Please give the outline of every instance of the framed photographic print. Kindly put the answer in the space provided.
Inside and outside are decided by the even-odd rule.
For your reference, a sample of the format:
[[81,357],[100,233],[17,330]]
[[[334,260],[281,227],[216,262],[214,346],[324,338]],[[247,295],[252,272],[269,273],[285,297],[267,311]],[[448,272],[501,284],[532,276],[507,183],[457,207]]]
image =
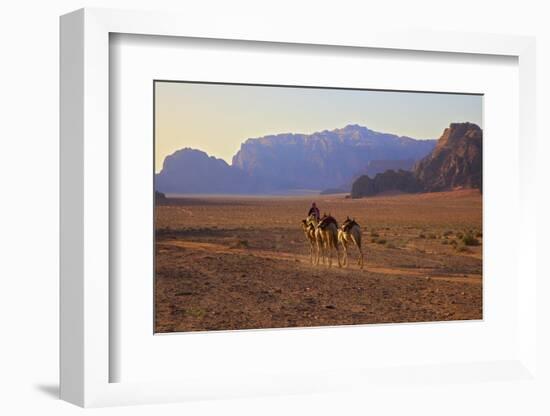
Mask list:
[[[155,80],[154,84],[155,170],[155,332],[175,332],[482,319],[482,95],[383,91],[339,88],[205,83]],[[434,139],[413,139],[403,133],[417,130],[416,137],[438,137]],[[377,131],[361,124],[380,125]]]
[[487,400],[502,394],[496,385],[540,387],[537,371],[535,234],[531,178],[534,167],[534,41],[530,38],[474,34],[377,32],[363,29],[327,36],[322,27],[280,32],[274,25],[245,24],[237,34],[228,22],[206,28],[190,16],[84,9],[61,18],[61,397],[82,407],[266,395],[334,392],[375,392],[381,401],[389,389],[406,397],[412,384],[443,390],[441,398],[454,393],[440,386],[456,382],[485,391]]

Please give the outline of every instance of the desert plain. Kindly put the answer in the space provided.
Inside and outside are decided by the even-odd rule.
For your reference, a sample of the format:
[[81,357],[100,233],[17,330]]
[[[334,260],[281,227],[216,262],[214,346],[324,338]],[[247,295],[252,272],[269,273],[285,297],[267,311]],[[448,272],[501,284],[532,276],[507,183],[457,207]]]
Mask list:
[[[385,195],[351,200],[343,195],[270,196],[212,196],[204,195],[173,197],[156,204],[155,212],[155,332],[176,332],[349,325],[482,319],[482,198],[479,189],[430,193]],[[365,263],[362,271],[357,264],[358,251],[351,247],[348,268],[340,268],[334,259],[332,267],[311,264],[309,246],[300,224],[314,200],[322,212],[331,213],[340,223],[349,215],[361,225]]]

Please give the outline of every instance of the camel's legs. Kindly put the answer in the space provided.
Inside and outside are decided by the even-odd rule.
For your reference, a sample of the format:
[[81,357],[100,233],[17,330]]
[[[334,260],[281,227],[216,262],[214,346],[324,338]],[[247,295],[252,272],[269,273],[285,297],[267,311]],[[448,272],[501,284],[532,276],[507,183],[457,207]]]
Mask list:
[[313,264],[316,265],[318,265],[319,261],[319,255],[317,242],[315,242],[314,251],[314,260]]
[[330,248],[330,241],[328,237],[328,235],[325,242],[325,252],[327,256],[328,267],[332,267],[332,251]]
[[359,252],[359,254],[358,265],[359,265],[361,269],[363,269],[364,263],[363,253],[362,250],[360,241],[357,240],[355,236],[352,235],[352,239]]
[[337,238],[331,235],[327,239],[327,249],[329,252],[329,267],[332,267],[332,253],[334,249],[336,252],[336,258],[338,263],[338,267],[341,267],[340,254],[339,255],[338,243]]
[[360,257],[358,263],[359,264],[361,269],[363,269],[364,265],[364,259],[362,250],[360,246],[357,246],[357,247],[359,251]]
[[319,265],[320,261],[321,259],[324,266],[325,262],[323,245],[322,241],[317,240],[317,256],[316,265]]
[[336,256],[338,263],[338,267],[342,267],[341,260],[340,262],[340,257],[338,245],[338,241],[336,239],[334,242],[334,248],[336,252]]
[[345,267],[349,266],[348,265],[348,260],[347,255],[348,257],[347,248],[347,243],[344,241],[342,241],[343,253],[343,260],[342,265]]

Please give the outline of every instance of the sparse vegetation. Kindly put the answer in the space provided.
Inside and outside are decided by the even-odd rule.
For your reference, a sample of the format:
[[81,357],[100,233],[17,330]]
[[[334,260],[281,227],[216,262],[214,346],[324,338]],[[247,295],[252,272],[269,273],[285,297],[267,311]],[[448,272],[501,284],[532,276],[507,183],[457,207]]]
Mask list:
[[456,247],[457,252],[463,253],[466,252],[470,252],[470,249],[464,245],[461,244]]
[[249,244],[248,240],[237,240],[233,245],[232,243],[231,248],[237,249],[242,248],[249,248]]
[[462,242],[467,246],[475,246],[479,245],[479,240],[473,236],[474,235],[470,232],[468,232],[462,236]]
[[197,308],[186,308],[188,309],[184,309],[184,314],[195,318],[200,318],[204,316],[205,312],[204,310]]

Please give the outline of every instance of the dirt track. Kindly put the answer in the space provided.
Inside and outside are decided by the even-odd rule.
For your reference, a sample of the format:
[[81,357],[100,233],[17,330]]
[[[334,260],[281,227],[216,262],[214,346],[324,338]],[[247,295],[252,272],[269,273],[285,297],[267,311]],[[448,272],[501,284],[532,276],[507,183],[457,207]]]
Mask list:
[[309,249],[299,224],[311,201],[311,197],[262,198],[250,197],[206,197],[179,199],[156,209],[156,332],[260,328],[473,319],[482,318],[481,245],[457,250],[452,242],[467,230],[481,232],[481,197],[476,191],[383,197],[347,201],[340,196],[317,196],[317,204],[340,219],[353,215],[363,227],[363,243],[366,256],[365,270],[361,270],[355,265],[357,252],[352,249],[349,268],[311,266],[309,259]]

